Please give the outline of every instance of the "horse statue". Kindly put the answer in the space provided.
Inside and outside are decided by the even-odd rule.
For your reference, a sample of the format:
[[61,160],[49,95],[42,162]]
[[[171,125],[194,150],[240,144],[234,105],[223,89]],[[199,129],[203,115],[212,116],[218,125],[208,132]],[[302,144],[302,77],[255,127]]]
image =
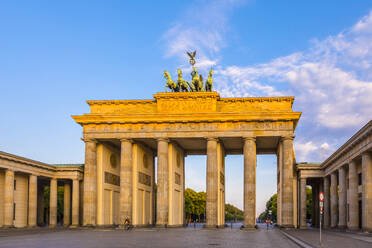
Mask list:
[[198,91],[205,91],[204,87],[203,86],[203,78],[201,74],[200,73],[199,78]]
[[201,91],[205,90],[203,88],[203,79],[202,77],[198,75],[196,67],[193,67],[193,69],[191,73],[192,79],[192,83],[191,83],[195,89],[195,91]]
[[190,93],[191,92],[195,92],[196,90],[195,86],[191,83],[191,85],[189,82],[185,81],[187,84],[189,88]]
[[170,75],[168,71],[164,71],[164,77],[167,81],[165,87],[165,92],[167,92],[167,88],[168,88],[172,91],[174,92],[178,91],[176,83],[172,80]]
[[190,91],[188,89],[188,85],[189,85],[187,81],[183,80],[182,76],[182,72],[181,69],[177,69],[178,75],[177,83],[177,87],[180,92],[186,92]]
[[211,69],[209,73],[208,77],[205,84],[205,90],[208,91],[212,91],[213,85],[213,81],[212,77],[213,73],[213,69]]

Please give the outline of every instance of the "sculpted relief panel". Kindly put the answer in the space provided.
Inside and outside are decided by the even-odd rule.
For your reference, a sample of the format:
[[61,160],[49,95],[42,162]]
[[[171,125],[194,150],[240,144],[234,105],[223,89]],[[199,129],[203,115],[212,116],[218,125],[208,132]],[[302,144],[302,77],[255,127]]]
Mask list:
[[182,101],[168,100],[163,100],[157,104],[158,106],[158,112],[161,113],[195,113],[212,112],[216,111],[216,107],[215,102],[211,99],[196,99],[194,100],[186,100]]

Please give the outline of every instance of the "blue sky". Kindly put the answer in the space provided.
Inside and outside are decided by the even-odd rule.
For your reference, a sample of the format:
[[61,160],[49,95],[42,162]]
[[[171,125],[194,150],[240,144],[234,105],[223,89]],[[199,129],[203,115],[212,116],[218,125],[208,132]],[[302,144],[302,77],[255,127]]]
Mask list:
[[[321,148],[327,157],[356,131],[372,118],[372,1],[260,1],[120,1],[0,1],[0,150],[51,163],[83,163],[84,146],[81,140],[82,129],[69,117],[74,114],[88,113],[89,109],[85,101],[89,99],[150,99],[153,93],[165,90],[162,72],[165,68],[175,76],[176,68],[188,68],[185,50],[198,50],[197,65],[204,74],[212,66],[215,70],[215,88],[224,96],[271,96],[292,95],[296,97],[294,109],[303,113],[296,132],[295,147],[297,161],[321,161]],[[262,209],[266,200],[275,190],[275,156],[260,156],[258,160],[257,180],[258,212]],[[242,156],[227,156],[226,200],[242,207]],[[188,186],[203,190],[205,186],[205,157],[187,157],[186,182]]]

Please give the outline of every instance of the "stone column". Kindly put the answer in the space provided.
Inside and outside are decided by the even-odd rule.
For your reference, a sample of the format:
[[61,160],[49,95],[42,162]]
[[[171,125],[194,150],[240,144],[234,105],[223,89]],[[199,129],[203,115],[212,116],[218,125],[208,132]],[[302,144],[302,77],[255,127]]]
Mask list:
[[347,196],[346,181],[346,171],[344,167],[342,167],[338,169],[339,172],[339,216],[338,228],[344,229],[345,227],[346,229],[346,204],[347,204],[346,200]]
[[57,180],[53,178],[53,179],[50,180],[50,203],[49,208],[50,212],[49,217],[49,227],[55,227],[57,224]]
[[96,155],[97,150],[96,141],[91,139],[85,139],[85,156],[84,177],[84,181],[83,204],[83,226],[96,226],[97,206],[97,153]]
[[132,140],[128,139],[121,139],[121,148],[120,171],[120,214],[119,221],[120,225],[124,225],[127,217],[132,221],[133,220],[132,215],[132,197],[133,185],[132,179],[133,181],[132,162]]
[[331,227],[333,228],[337,227],[338,214],[337,209],[338,202],[337,191],[337,175],[335,171],[331,174],[331,184],[330,191],[331,197],[330,195],[331,203]]
[[300,178],[300,216],[300,228],[307,228],[306,219],[306,214],[307,210],[306,205],[307,196],[306,187],[306,178]]
[[362,228],[365,232],[366,231],[372,232],[372,157],[371,153],[365,153],[363,154],[362,155],[362,188],[362,221],[363,219]]
[[64,185],[64,208],[63,225],[65,226],[69,226],[71,223],[70,212],[71,214],[71,188],[70,183],[67,183],[67,181]]
[[168,146],[169,140],[164,138],[160,138],[157,142],[158,142],[158,146],[157,155],[158,156],[157,163],[157,182],[158,186],[157,191],[157,217],[156,224],[159,226],[165,226],[168,224],[169,208],[169,179],[168,156]]
[[13,226],[13,222],[14,216],[13,217],[14,207],[14,171],[7,169],[5,172],[4,193],[4,227],[11,227]]
[[324,224],[324,228],[329,228],[330,224],[330,186],[329,177],[327,176],[323,178],[324,196],[324,207],[323,212]]
[[359,220],[358,216],[359,218],[358,199],[358,183],[357,166],[355,162],[351,161],[349,164],[349,195],[348,193],[349,198],[348,203],[349,201],[349,223],[348,228],[351,230],[355,230],[359,229],[359,224],[358,226]]
[[29,186],[28,205],[28,226],[30,227],[34,227],[36,226],[37,218],[37,176],[35,175],[30,175],[29,178]]
[[255,228],[256,224],[256,164],[256,139],[253,137],[245,137],[244,140],[244,145],[243,149],[244,157],[244,222],[243,224],[245,228]]
[[215,228],[218,224],[218,184],[218,177],[217,172],[218,168],[217,159],[217,138],[207,138],[207,160],[206,181],[207,179],[206,186],[206,227],[211,228]]
[[44,226],[44,186],[43,184],[39,184],[37,189],[38,193],[37,200],[37,224],[40,226]]
[[292,181],[293,177],[293,143],[292,143],[294,136],[287,136],[282,138],[283,148],[283,172],[282,205],[282,227],[287,227],[292,228],[294,227],[293,222],[293,185]]
[[74,179],[73,181],[72,190],[73,190],[72,195],[72,221],[71,225],[74,227],[75,227],[79,226],[79,201],[80,201],[79,197],[80,191],[79,193],[80,184],[79,186],[79,181],[78,179]]

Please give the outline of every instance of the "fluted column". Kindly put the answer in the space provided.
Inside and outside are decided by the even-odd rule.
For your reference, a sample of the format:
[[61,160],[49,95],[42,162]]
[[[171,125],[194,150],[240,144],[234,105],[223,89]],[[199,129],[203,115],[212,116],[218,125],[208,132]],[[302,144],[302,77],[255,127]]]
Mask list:
[[156,224],[159,226],[164,226],[168,224],[169,208],[169,179],[168,156],[168,146],[169,140],[164,138],[160,138],[157,142],[158,142],[158,146],[157,155],[158,156],[157,163],[157,182],[158,186],[157,191],[157,217]]
[[287,136],[282,138],[283,148],[283,180],[282,203],[282,227],[294,227],[293,222],[293,155],[294,157],[293,150],[293,136]]
[[30,175],[29,178],[29,186],[28,205],[28,226],[30,227],[34,227],[36,226],[37,218],[37,176],[35,175]]
[[358,211],[359,213],[358,204],[358,184],[357,167],[355,162],[351,161],[349,164],[349,195],[348,193],[349,199],[348,198],[349,206],[349,219],[348,228],[352,230],[357,230],[359,227],[358,222],[359,224],[359,216]]
[[120,224],[124,226],[127,216],[132,222],[132,197],[133,185],[132,179],[133,181],[132,151],[132,140],[128,139],[121,139],[121,144],[120,177]]
[[4,227],[11,227],[13,226],[13,222],[14,216],[13,217],[14,207],[14,171],[7,169],[5,172],[4,193]]
[[96,141],[91,139],[85,139],[85,156],[84,175],[83,210],[83,226],[96,226],[97,204],[97,152]]
[[50,209],[49,218],[49,227],[55,227],[57,223],[57,180],[53,178],[53,179],[50,180],[50,200],[49,211]]
[[372,157],[371,153],[365,153],[363,154],[362,155],[362,188],[362,221],[363,219],[362,228],[365,232],[366,231],[372,232]]
[[256,164],[256,139],[253,137],[245,137],[244,140],[244,145],[243,149],[244,157],[244,222],[243,224],[245,228],[255,228],[256,224]]
[[71,223],[71,218],[70,214],[71,208],[71,188],[70,183],[65,182],[67,183],[64,184],[64,208],[63,225],[65,226],[69,226]]
[[207,179],[206,186],[206,227],[216,227],[218,224],[218,177],[217,170],[218,172],[217,155],[217,139],[212,137],[207,139],[207,166],[206,181]]
[[79,192],[80,184],[79,186],[79,181],[78,179],[74,179],[73,181],[72,190],[72,219],[71,226],[75,227],[79,225],[79,196],[80,198]]
[[328,228],[330,225],[330,186],[329,177],[327,176],[323,178],[324,196],[324,207],[323,212],[324,224],[324,228]]
[[338,170],[339,174],[339,205],[338,203],[339,209],[339,215],[338,228],[342,228],[340,229],[346,228],[346,203],[347,195],[346,197],[347,192],[346,187],[346,172],[344,167],[342,167]]
[[306,178],[300,178],[300,228],[307,228],[306,219],[306,214],[307,210],[306,205],[307,196],[306,187]]
[[337,227],[338,213],[337,208],[338,204],[337,189],[337,175],[335,171],[331,174],[331,185],[330,189],[331,199],[331,227],[333,228]]

